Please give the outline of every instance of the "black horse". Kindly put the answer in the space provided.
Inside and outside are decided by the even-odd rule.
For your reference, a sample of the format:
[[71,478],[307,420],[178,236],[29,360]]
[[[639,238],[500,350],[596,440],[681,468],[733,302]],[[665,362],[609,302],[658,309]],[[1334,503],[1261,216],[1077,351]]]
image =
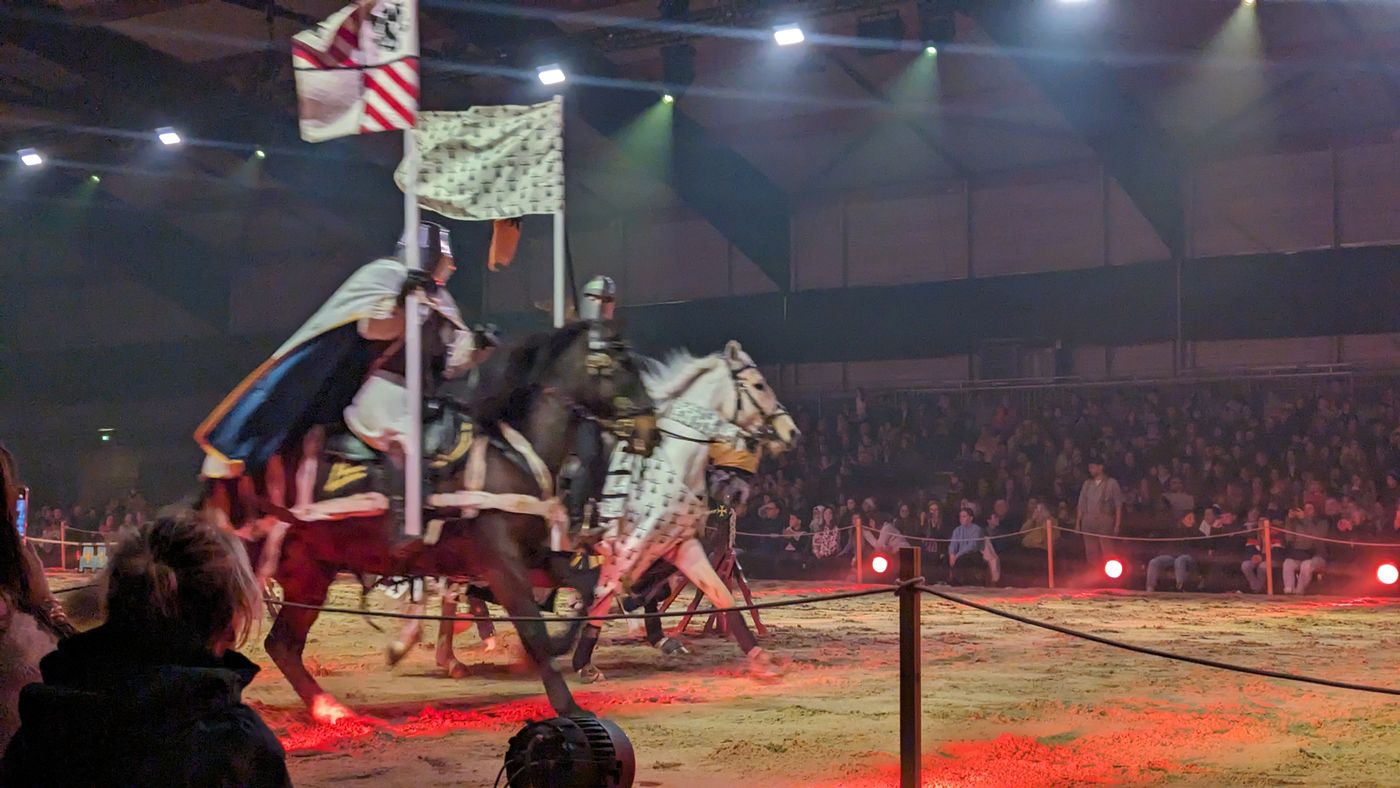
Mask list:
[[[439,539],[431,546],[420,540],[394,544],[384,523],[389,513],[331,521],[303,522],[278,506],[263,506],[285,519],[297,520],[285,529],[273,576],[283,588],[285,602],[321,606],[339,570],[384,577],[453,576],[479,578],[512,616],[537,617],[541,612],[531,593],[534,586],[568,586],[590,595],[594,584],[571,563],[571,554],[550,550],[550,526],[539,516],[485,508],[468,519],[459,510],[425,512],[424,520],[443,520]],[[537,476],[504,435],[507,427],[525,437],[550,479],[556,478],[573,442],[575,430],[585,418],[598,421],[645,452],[656,444],[653,407],[630,351],[611,328],[598,323],[576,323],[559,330],[530,337],[511,352],[498,379],[488,382],[473,408],[475,429],[489,439],[482,491],[541,497]],[[318,616],[316,609],[282,606],[264,643],[268,653],[318,720],[333,722],[353,713],[321,688],[305,667],[302,656],[309,630]],[[552,659],[569,651],[578,635],[577,623],[561,636],[551,637],[543,622],[521,622],[516,625],[524,648],[538,668],[552,706],[561,714],[581,713]],[[430,482],[434,493],[460,493],[470,454],[452,428],[442,428],[436,445],[427,447],[426,467],[438,466]],[[281,479],[255,477],[243,482],[242,495],[219,489],[206,502],[226,513],[245,509],[250,487],[262,499],[270,488],[294,489],[303,448],[291,447],[267,471]],[[444,404],[445,418],[456,419],[460,406]],[[338,479],[354,477],[354,471],[344,471]],[[247,522],[230,518],[235,527]],[[316,478],[330,478],[323,469]]]

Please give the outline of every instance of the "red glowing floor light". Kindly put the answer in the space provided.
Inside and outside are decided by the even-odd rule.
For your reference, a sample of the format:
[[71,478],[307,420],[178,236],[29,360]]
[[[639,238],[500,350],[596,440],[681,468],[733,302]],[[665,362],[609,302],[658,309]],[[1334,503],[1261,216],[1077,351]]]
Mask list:
[[1121,577],[1124,571],[1124,566],[1118,559],[1110,559],[1104,565],[1104,573],[1110,578],[1116,579]]
[[890,567],[890,561],[886,556],[877,554],[873,556],[870,562],[870,566],[873,572],[880,575],[886,574]]
[[1378,567],[1376,573],[1377,578],[1382,584],[1389,585],[1395,585],[1400,579],[1400,569],[1393,563],[1386,562]]

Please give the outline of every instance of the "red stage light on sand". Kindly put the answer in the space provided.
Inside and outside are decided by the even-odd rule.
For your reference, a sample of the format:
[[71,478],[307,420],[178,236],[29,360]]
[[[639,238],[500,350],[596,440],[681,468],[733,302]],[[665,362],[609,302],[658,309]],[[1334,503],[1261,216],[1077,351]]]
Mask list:
[[888,558],[882,555],[875,555],[871,560],[870,565],[873,572],[882,575],[888,571],[890,564]]
[[1395,585],[1400,579],[1400,570],[1394,563],[1384,563],[1378,567],[1376,574],[1377,578],[1382,584],[1389,585]]
[[1122,576],[1124,569],[1123,565],[1118,559],[1109,559],[1104,565],[1104,573],[1110,578],[1116,579]]

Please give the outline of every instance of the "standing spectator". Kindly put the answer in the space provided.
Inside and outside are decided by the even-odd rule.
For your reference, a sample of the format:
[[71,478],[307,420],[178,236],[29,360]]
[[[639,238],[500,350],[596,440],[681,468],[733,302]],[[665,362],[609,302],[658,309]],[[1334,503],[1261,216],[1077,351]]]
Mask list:
[[975,522],[973,512],[969,509],[962,509],[959,514],[960,524],[953,532],[949,550],[949,557],[951,578],[954,585],[971,585],[970,580],[976,580],[978,584],[985,584],[988,566],[983,554],[986,538],[983,528]]
[[[0,763],[0,784],[31,786],[290,786],[283,748],[257,713],[242,702],[241,693],[259,668],[231,648],[245,638],[261,613],[260,591],[241,547],[232,535],[192,519],[162,519],[125,538],[116,549],[105,575],[107,620],[103,626],[68,639],[41,662],[44,682],[24,689],[22,725]],[[74,757],[74,743],[81,745],[81,757]]]
[[1100,535],[1120,535],[1123,503],[1123,494],[1117,482],[1105,474],[1102,458],[1096,455],[1090,458],[1088,464],[1090,478],[1084,482],[1079,497],[1076,518],[1076,528],[1082,532],[1085,545],[1086,559],[1091,567],[1098,567],[1109,553],[1108,540],[1102,539]]

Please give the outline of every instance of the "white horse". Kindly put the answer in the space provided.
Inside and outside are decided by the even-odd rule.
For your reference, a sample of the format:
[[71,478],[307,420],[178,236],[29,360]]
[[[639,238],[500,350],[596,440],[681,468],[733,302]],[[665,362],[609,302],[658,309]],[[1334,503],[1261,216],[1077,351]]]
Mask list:
[[[599,550],[604,558],[591,615],[606,614],[618,593],[627,591],[658,558],[668,560],[718,608],[734,607],[734,598],[715,572],[698,537],[707,516],[706,471],[711,442],[745,440],[762,442],[773,451],[783,451],[793,446],[800,432],[754,363],[737,342],[729,342],[722,353],[698,358],[679,352],[643,376],[656,405],[662,442],[649,458],[614,452],[599,512],[608,529]],[[730,629],[757,675],[774,676],[779,672],[771,656],[759,647],[740,612],[730,612]],[[575,653],[574,667],[585,682],[603,678],[590,660],[601,624],[591,623]]]

